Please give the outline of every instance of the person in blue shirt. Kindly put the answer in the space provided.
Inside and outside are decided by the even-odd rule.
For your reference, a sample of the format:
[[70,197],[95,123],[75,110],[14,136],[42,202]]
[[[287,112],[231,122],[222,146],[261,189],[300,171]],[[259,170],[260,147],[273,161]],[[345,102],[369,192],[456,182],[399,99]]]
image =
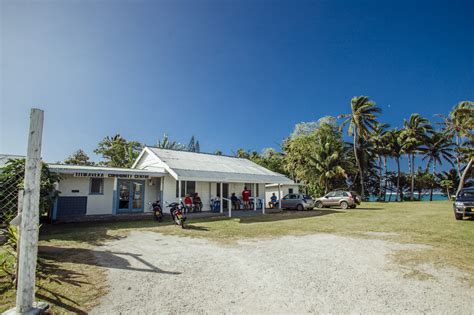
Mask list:
[[236,195],[234,194],[236,193],[232,193],[231,198],[232,204],[232,208],[233,206],[234,210],[240,210],[240,201]]
[[277,207],[278,199],[277,201],[277,196],[273,193],[270,199],[269,206],[271,208],[275,208]]

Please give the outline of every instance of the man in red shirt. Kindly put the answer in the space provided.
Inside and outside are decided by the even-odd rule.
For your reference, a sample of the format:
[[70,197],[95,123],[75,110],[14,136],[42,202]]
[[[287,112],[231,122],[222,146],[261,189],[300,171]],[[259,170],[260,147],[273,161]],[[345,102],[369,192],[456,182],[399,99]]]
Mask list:
[[244,187],[244,189],[242,193],[242,198],[244,205],[244,209],[249,209],[249,203],[250,195],[250,191],[246,188],[248,187]]

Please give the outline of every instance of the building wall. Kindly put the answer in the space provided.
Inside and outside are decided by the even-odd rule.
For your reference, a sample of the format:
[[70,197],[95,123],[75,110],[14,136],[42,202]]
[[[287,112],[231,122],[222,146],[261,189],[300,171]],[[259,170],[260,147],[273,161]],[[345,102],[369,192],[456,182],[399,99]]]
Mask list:
[[[293,189],[293,193],[299,193],[299,186],[297,185],[281,185],[280,188],[281,199],[282,198],[289,193],[289,189],[291,188]],[[278,186],[274,186],[270,187],[266,187],[266,191],[265,198],[267,204],[270,202],[272,194],[274,192],[278,199]]]
[[[59,184],[60,197],[71,196],[87,196],[87,215],[108,214],[113,214],[113,202],[114,180],[113,178],[104,178],[104,193],[101,195],[94,195],[89,194],[90,190],[90,177],[75,177],[72,175],[66,174],[62,174]],[[79,192],[71,192],[74,190],[79,190]]]
[[[58,188],[60,192],[60,197],[66,197],[73,196],[77,197],[82,196],[87,196],[87,215],[95,215],[114,214],[114,208],[116,203],[114,200],[118,196],[113,192],[117,190],[117,180],[114,178],[104,178],[104,193],[100,195],[96,194],[90,194],[90,177],[75,177],[69,174],[61,174],[61,180],[58,185]],[[160,187],[161,179],[159,178],[143,179],[145,192],[144,197],[144,212],[152,211],[151,207],[149,203],[160,199]],[[74,190],[79,190],[79,192],[71,192]],[[150,186],[150,179],[152,184]]]

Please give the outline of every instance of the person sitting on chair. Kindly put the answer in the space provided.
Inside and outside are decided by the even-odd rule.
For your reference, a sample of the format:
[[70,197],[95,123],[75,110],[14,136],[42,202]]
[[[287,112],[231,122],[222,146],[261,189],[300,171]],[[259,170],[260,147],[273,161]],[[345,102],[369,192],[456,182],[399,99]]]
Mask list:
[[192,200],[192,199],[189,194],[186,194],[184,201],[185,208],[185,212],[187,213],[191,212],[192,208],[193,201]]
[[232,206],[234,210],[240,210],[240,201],[236,195],[234,194],[236,193],[232,193],[231,198]]
[[193,199],[193,203],[196,210],[197,211],[201,212],[202,210],[202,202],[200,197],[197,192],[195,193],[194,194]]
[[272,209],[277,207],[277,198],[275,194],[276,193],[273,193],[270,199],[271,199],[269,203],[269,207]]

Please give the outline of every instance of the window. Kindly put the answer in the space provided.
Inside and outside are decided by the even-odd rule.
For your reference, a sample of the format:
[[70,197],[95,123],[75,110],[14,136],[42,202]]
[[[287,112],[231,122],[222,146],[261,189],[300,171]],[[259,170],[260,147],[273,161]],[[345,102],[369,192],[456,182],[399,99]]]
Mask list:
[[[195,193],[195,185],[196,187],[195,181],[182,181],[181,184],[181,196],[179,197],[185,197],[186,194],[190,194],[191,195]],[[178,197],[179,187],[179,183],[180,182],[176,181],[176,193],[175,195],[177,199]]]
[[288,190],[289,194],[293,194],[294,190],[293,192],[293,188],[289,188]]
[[90,181],[90,194],[103,194],[104,179],[102,178],[91,178]]
[[195,181],[186,181],[186,186],[185,184],[186,190],[186,194],[193,195],[195,192],[195,188],[196,184]]

